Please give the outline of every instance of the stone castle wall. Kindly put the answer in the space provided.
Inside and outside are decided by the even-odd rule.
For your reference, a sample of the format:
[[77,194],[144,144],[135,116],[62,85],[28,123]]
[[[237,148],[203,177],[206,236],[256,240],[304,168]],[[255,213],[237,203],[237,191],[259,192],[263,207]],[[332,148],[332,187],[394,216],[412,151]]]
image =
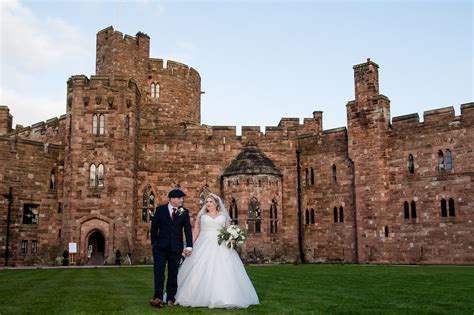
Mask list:
[[[64,240],[61,236],[62,208],[60,201],[63,193],[63,177],[64,150],[63,146],[48,144],[26,140],[0,137],[0,191],[7,194],[11,187],[13,197],[11,206],[9,236],[9,265],[53,264],[55,256],[61,253]],[[6,254],[6,240],[8,216],[8,199],[3,197],[0,201],[0,262],[5,264]],[[35,205],[38,212],[37,224],[23,224],[24,207],[28,204]],[[32,253],[32,240],[38,241],[38,253]],[[21,246],[22,241],[27,241],[26,253],[22,255]],[[54,171],[54,184],[51,186],[51,175]]]
[[[2,106],[0,112],[1,194],[13,187],[12,222],[10,244],[11,258],[10,265],[50,264],[72,241],[78,244],[78,263],[88,263],[87,249],[91,235],[98,231],[105,238],[104,259],[109,262],[118,248],[122,253],[131,252],[135,262],[150,262],[150,207],[142,204],[152,191],[155,198],[153,207],[167,202],[167,191],[179,186],[187,193],[186,203],[194,223],[204,191],[220,194],[228,207],[234,198],[238,209],[238,223],[247,230],[250,200],[255,197],[261,205],[262,217],[260,233],[250,232],[248,241],[240,251],[241,258],[250,262],[294,262],[302,259],[308,262],[400,263],[474,263],[473,190],[473,141],[474,103],[461,105],[461,115],[456,117],[452,107],[425,112],[422,124],[416,114],[390,118],[390,100],[379,92],[378,65],[370,61],[354,66],[355,99],[347,104],[347,128],[323,130],[322,112],[315,111],[312,118],[282,118],[278,126],[265,127],[243,126],[241,135],[237,135],[235,126],[209,126],[200,124],[201,77],[196,70],[180,63],[149,58],[149,36],[140,32],[134,37],[120,33],[109,27],[97,33],[96,76],[72,76],[67,83],[66,115],[30,127],[12,130],[9,108]],[[243,173],[224,175],[227,168],[251,142],[272,162],[279,174]],[[5,260],[7,200],[3,197],[0,201],[0,246],[0,265]],[[39,223],[35,226],[22,223],[24,203],[39,206]],[[90,185],[91,165],[104,165],[104,186]],[[21,240],[39,241],[39,254],[21,254]],[[448,149],[452,155],[452,168],[439,174],[439,151],[446,156]],[[93,118],[104,116],[104,134],[93,132]],[[277,209],[277,231],[271,231],[270,208],[274,202]],[[443,199],[456,210],[443,216],[441,207]],[[53,169],[57,177],[57,187],[51,190],[48,185]],[[414,173],[410,174],[408,156],[414,157]],[[300,256],[299,231],[301,223],[303,256]],[[416,204],[416,217],[412,217],[411,202]],[[151,86],[159,84],[158,94],[153,94]],[[405,217],[405,202],[409,205],[408,218]],[[298,215],[299,207],[302,211],[301,222]]]

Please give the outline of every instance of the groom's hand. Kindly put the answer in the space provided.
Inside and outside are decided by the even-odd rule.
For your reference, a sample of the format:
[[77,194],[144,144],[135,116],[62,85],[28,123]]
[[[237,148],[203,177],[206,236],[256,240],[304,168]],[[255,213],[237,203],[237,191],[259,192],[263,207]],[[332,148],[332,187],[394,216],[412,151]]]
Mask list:
[[191,251],[187,250],[189,249],[184,249],[184,251],[183,252],[186,257],[190,256],[191,255]]

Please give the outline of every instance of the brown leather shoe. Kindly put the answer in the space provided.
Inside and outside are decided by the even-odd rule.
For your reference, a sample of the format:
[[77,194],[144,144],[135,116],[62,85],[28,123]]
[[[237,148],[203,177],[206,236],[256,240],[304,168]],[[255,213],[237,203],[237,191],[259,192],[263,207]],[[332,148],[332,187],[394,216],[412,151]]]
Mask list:
[[175,305],[175,301],[173,300],[169,300],[171,301],[167,301],[169,302],[167,303],[169,307],[173,307]]
[[149,302],[150,305],[153,306],[160,308],[164,307],[163,306],[163,302],[162,300],[158,298],[153,298],[155,299],[150,299]]

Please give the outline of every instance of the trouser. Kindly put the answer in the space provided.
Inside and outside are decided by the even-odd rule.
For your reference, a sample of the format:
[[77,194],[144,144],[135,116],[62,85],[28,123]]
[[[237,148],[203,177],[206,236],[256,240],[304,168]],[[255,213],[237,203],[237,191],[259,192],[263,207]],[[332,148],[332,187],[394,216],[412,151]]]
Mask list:
[[179,264],[181,257],[181,253],[172,252],[172,251],[153,248],[154,268],[154,298],[163,299],[164,274],[166,263],[168,264],[168,274],[166,290],[167,294],[167,301],[173,300],[174,302],[178,286],[177,279]]

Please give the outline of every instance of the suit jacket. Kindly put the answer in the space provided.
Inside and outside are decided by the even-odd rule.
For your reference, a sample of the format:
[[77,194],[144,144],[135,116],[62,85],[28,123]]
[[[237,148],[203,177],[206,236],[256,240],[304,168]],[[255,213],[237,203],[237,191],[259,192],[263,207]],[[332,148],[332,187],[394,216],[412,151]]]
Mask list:
[[189,212],[187,209],[180,215],[176,214],[176,219],[172,221],[167,204],[157,207],[151,223],[151,240],[153,249],[169,250],[169,251],[182,253],[183,249],[183,228],[186,239],[186,247],[192,247],[192,230],[190,222]]

